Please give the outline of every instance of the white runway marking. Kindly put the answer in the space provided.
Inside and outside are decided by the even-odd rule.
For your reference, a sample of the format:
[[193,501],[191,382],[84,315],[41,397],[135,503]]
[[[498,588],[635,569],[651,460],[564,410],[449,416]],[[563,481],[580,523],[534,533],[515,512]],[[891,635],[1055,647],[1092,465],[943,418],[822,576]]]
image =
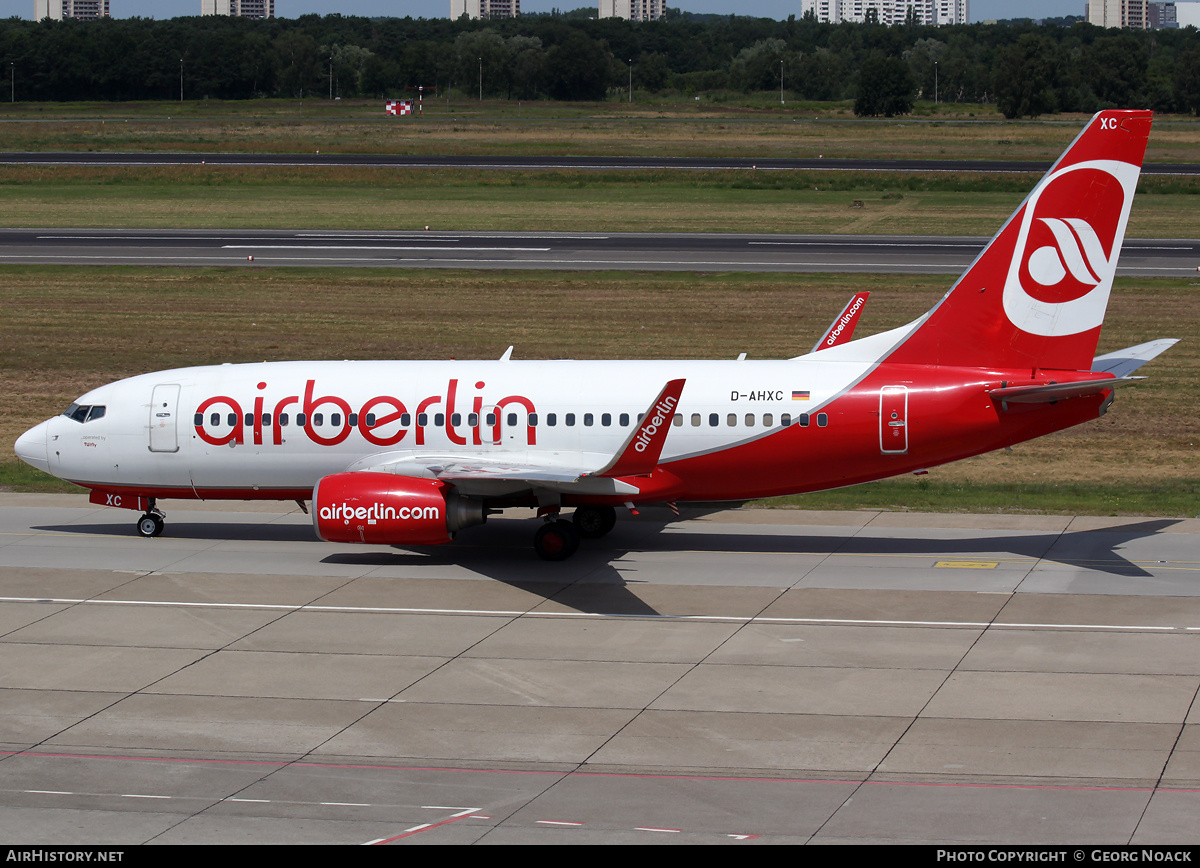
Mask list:
[[16,603],[78,605],[100,605],[221,609],[232,609],[387,614],[460,615],[490,617],[575,618],[602,620],[617,618],[637,620],[791,624],[800,625],[835,625],[975,629],[998,628],[1028,630],[1102,630],[1159,633],[1200,631],[1200,626],[1165,626],[1157,625],[1031,622],[949,621],[930,620],[802,618],[724,615],[715,613],[696,615],[669,615],[613,614],[564,611],[549,612],[518,610],[409,608],[399,607],[301,605],[180,601],[58,598],[0,597],[0,603]]

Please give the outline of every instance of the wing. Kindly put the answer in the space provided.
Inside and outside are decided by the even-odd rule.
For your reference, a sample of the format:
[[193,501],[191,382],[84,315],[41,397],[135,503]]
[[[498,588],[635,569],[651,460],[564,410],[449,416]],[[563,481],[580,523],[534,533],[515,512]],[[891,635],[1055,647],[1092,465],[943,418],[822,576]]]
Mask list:
[[568,451],[521,453],[520,457],[481,450],[468,450],[441,453],[419,450],[400,450],[376,454],[352,464],[347,470],[385,472],[408,476],[432,478],[452,483],[466,491],[495,496],[537,488],[568,493],[602,495],[631,495],[639,493],[640,487],[624,479],[649,476],[657,466],[685,381],[679,378],[668,382],[646,411],[638,417],[638,424],[615,454]]

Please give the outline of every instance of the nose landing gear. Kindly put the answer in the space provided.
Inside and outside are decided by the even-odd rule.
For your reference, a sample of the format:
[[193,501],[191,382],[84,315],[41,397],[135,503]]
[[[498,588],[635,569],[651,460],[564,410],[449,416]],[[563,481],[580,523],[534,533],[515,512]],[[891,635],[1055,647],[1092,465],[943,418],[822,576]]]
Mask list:
[[138,534],[147,538],[157,537],[163,532],[165,525],[165,514],[155,506],[154,501],[151,500],[147,512],[138,519],[136,526]]

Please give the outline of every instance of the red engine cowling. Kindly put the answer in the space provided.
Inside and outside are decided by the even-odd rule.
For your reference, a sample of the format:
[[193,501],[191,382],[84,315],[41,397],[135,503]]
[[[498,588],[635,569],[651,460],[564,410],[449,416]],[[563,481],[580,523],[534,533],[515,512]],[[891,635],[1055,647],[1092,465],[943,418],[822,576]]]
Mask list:
[[461,496],[452,486],[434,479],[408,477],[376,472],[346,472],[323,477],[313,489],[311,513],[316,534],[324,541],[339,542],[406,545],[430,545],[449,542],[457,530],[485,521],[486,515],[482,501]]

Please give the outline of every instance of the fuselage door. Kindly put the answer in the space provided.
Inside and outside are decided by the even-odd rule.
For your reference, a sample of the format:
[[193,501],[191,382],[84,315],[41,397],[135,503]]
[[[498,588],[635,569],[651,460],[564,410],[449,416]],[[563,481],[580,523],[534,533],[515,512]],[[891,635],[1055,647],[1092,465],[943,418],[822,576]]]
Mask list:
[[907,419],[907,408],[908,390],[906,386],[883,386],[880,392],[880,446],[882,454],[903,454],[908,452]]
[[177,433],[177,406],[181,386],[177,384],[161,384],[154,387],[149,415],[149,449],[153,452],[177,452],[179,448]]

